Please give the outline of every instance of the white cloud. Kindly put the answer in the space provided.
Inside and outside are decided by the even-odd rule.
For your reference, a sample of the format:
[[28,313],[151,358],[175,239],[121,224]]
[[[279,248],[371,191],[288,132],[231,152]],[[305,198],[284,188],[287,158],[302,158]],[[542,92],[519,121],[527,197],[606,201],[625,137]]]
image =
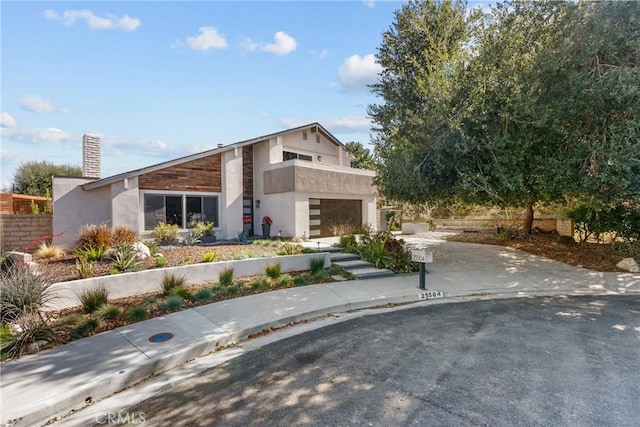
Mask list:
[[266,52],[270,52],[280,56],[286,55],[294,51],[297,47],[297,43],[295,39],[284,32],[279,31],[274,34],[274,43],[269,44],[262,46],[261,50]]
[[363,116],[349,115],[339,117],[327,118],[316,120],[303,120],[287,118],[279,120],[281,125],[286,128],[292,128],[308,124],[314,121],[317,121],[331,132],[334,133],[356,133],[369,132],[371,126],[371,122],[369,118]]
[[346,59],[340,67],[338,71],[338,78],[344,90],[348,92],[357,92],[368,91],[367,85],[376,82],[378,74],[382,71],[382,66],[377,63],[373,54],[362,56],[356,54]]
[[0,112],[0,127],[5,128],[14,128],[16,125],[15,119],[8,113],[4,112]]
[[370,8],[374,8],[375,6],[375,0],[363,0],[363,2],[366,6]]
[[52,9],[47,9],[43,15],[46,19],[60,21],[67,26],[73,26],[77,20],[85,20],[89,29],[96,30],[113,30],[134,31],[140,27],[141,21],[136,18],[132,18],[127,15],[120,17],[110,14],[103,17],[98,16],[88,9],[76,10],[66,10],[61,14]]
[[57,128],[50,127],[41,129],[35,128],[31,129],[25,128],[15,128],[6,133],[2,135],[17,140],[37,144],[42,144],[66,142],[71,140],[71,134],[67,132]]
[[27,95],[23,97],[21,102],[21,106],[25,109],[31,112],[39,113],[50,112],[64,112],[66,113],[70,111],[68,108],[59,107],[57,106],[49,100],[35,95]]
[[259,44],[248,37],[244,37],[242,43],[241,41],[241,46],[242,50],[247,51],[249,52],[254,51],[259,47]]
[[195,50],[206,51],[210,49],[223,49],[228,46],[225,37],[221,34],[213,27],[200,27],[199,30],[200,34],[197,36],[186,37],[185,43],[188,47]]
[[320,51],[311,51],[311,54],[315,56],[319,59],[322,59],[328,55],[328,50],[326,49],[324,49]]

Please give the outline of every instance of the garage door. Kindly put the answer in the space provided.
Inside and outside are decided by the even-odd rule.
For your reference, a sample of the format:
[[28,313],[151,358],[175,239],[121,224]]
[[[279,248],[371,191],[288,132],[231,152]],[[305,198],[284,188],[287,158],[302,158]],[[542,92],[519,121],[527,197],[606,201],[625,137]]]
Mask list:
[[362,223],[362,200],[316,199],[309,199],[309,213],[310,237],[322,237],[337,236],[355,231]]

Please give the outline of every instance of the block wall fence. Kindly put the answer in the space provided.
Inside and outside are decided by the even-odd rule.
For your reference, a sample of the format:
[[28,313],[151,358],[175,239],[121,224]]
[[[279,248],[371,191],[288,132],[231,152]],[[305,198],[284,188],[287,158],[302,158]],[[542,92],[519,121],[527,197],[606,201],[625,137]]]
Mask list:
[[30,214],[15,214],[11,215],[0,215],[0,249],[2,252],[18,250],[16,251],[23,251],[33,242],[42,237],[51,236],[52,232],[52,216],[47,214],[34,215]]

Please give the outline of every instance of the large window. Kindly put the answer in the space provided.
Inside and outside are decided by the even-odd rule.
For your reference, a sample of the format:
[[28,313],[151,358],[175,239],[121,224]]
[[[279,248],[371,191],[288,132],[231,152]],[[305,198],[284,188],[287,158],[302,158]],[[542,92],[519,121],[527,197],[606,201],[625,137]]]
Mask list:
[[177,225],[181,228],[188,228],[192,227],[194,223],[200,221],[213,222],[215,226],[219,226],[218,219],[218,196],[183,195],[144,194],[144,222],[145,230],[152,230],[160,222]]

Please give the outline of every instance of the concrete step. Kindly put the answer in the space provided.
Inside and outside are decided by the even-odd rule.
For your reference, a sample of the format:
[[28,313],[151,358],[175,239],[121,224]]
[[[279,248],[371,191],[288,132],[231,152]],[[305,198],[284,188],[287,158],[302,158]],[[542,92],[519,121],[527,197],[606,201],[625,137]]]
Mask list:
[[374,267],[369,267],[367,268],[358,268],[349,270],[350,273],[354,275],[358,279],[368,279],[373,278],[390,277],[395,275],[391,270],[385,269],[378,269]]
[[332,262],[332,264],[343,268],[343,269],[351,271],[351,270],[356,269],[369,268],[375,266],[372,263],[356,258],[357,259],[344,261]]
[[344,252],[344,248],[331,246],[332,247],[321,247],[321,251],[325,252],[336,253],[340,253]]
[[333,263],[338,262],[349,261],[358,260],[361,258],[357,255],[348,253],[342,253],[331,253],[330,258],[332,262]]

